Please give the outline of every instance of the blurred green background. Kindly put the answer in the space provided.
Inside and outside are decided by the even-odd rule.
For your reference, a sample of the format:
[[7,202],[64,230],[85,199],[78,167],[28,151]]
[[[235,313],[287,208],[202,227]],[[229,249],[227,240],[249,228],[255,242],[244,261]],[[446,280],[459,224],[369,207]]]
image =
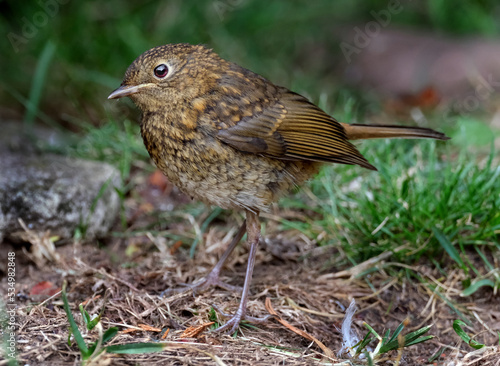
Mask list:
[[[28,100],[34,101],[36,105],[32,112],[39,118],[74,128],[82,121],[98,125],[107,117],[109,110],[115,115],[135,113],[128,108],[112,107],[105,97],[118,86],[127,67],[136,57],[149,48],[166,43],[183,42],[207,44],[222,56],[295,90],[316,99],[324,92],[332,95],[346,89],[340,77],[346,66],[339,44],[344,33],[373,19],[373,13],[396,5],[404,9],[391,17],[390,26],[456,36],[477,35],[494,38],[500,34],[500,3],[495,0],[437,0],[415,1],[344,0],[290,1],[238,0],[186,1],[179,0],[126,2],[114,0],[104,2],[63,0],[17,1],[4,1],[0,2],[0,32],[5,36],[1,46],[1,112],[14,112],[20,117],[24,116]],[[41,93],[39,103],[33,93],[34,82]],[[34,72],[45,62],[38,74]]]

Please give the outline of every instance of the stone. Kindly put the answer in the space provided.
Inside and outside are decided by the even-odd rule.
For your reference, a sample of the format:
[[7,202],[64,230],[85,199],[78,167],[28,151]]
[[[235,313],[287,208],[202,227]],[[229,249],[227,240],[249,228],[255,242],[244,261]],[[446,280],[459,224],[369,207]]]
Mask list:
[[120,208],[120,199],[114,187],[120,187],[120,175],[117,169],[106,163],[88,161],[49,154],[45,155],[24,154],[19,152],[4,151],[0,160],[0,240],[4,239],[15,240],[23,230],[18,219],[23,220],[27,227],[34,232],[44,233],[50,230],[50,235],[58,236],[62,239],[72,238],[78,228],[89,239],[105,235],[114,223]]

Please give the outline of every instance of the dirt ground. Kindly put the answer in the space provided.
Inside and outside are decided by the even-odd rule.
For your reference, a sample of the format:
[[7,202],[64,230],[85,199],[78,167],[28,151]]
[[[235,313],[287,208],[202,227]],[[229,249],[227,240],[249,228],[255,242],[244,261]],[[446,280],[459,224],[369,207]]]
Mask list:
[[[104,306],[102,324],[105,329],[116,325],[120,331],[110,344],[138,342],[169,342],[163,352],[133,355],[101,354],[92,365],[150,365],[161,364],[184,365],[313,365],[360,365],[367,363],[337,354],[342,346],[341,328],[347,306],[355,298],[357,309],[353,324],[354,331],[361,339],[367,332],[365,321],[381,335],[408,319],[403,335],[432,324],[428,335],[436,336],[432,340],[391,353],[377,361],[376,365],[500,365],[500,349],[496,332],[500,327],[499,298],[490,289],[480,290],[471,297],[460,297],[461,280],[457,271],[445,269],[447,276],[432,267],[426,258],[411,268],[430,283],[438,285],[433,292],[428,286],[404,275],[394,278],[387,273],[387,268],[405,268],[403,264],[391,263],[390,254],[351,269],[333,267],[331,258],[340,254],[332,247],[321,247],[294,231],[281,232],[272,219],[267,220],[265,239],[258,252],[249,305],[249,313],[254,316],[268,316],[267,300],[281,319],[303,332],[298,334],[273,318],[254,326],[242,326],[237,337],[211,332],[207,329],[192,338],[182,334],[186,328],[210,323],[212,303],[229,313],[235,311],[240,295],[217,287],[194,296],[191,290],[159,297],[161,292],[202,278],[215,263],[229,243],[241,217],[234,214],[211,224],[198,246],[193,259],[189,259],[189,249],[154,232],[139,234],[128,233],[91,242],[70,242],[52,249],[42,237],[30,239],[31,244],[1,244],[0,257],[7,258],[8,252],[14,252],[16,265],[16,312],[18,359],[22,365],[72,365],[81,363],[77,345],[67,345],[69,325],[59,292],[64,279],[68,284],[68,296],[75,319],[83,326],[78,306],[82,302],[89,314],[98,314]],[[225,266],[222,276],[227,283],[242,286],[247,258],[246,245],[239,245]],[[466,330],[476,341],[492,346],[475,351],[461,340],[452,329],[452,322],[460,317],[447,303],[451,303],[472,322]],[[129,209],[134,205],[127,201],[130,229],[145,228],[155,213],[149,215]],[[167,226],[170,233],[192,232],[192,221],[187,217]],[[2,293],[6,293],[7,284],[5,268],[0,267]],[[85,332],[80,326],[87,343],[97,340],[97,332]],[[362,278],[356,278],[355,274],[374,266],[378,268]],[[447,349],[435,360],[427,361],[443,347]],[[217,323],[225,320],[218,314]],[[311,341],[312,336],[324,345]],[[0,359],[0,366],[8,362]]]
[[[79,303],[86,302],[86,308],[90,314],[98,313],[103,305],[104,293],[108,294],[103,317],[103,327],[118,326],[122,332],[111,343],[150,342],[161,340],[161,332],[140,330],[128,333],[123,331],[143,324],[163,330],[171,329],[163,341],[173,342],[163,352],[143,355],[106,355],[95,361],[98,365],[173,364],[183,365],[306,364],[339,364],[342,359],[327,359],[319,346],[272,319],[253,328],[243,327],[237,338],[205,331],[193,339],[181,338],[181,333],[188,327],[208,323],[212,303],[228,311],[234,310],[240,300],[238,295],[216,287],[194,297],[191,291],[159,298],[160,291],[202,277],[224,249],[225,240],[212,230],[194,260],[187,259],[183,249],[175,252],[157,250],[159,246],[146,237],[133,239],[137,248],[132,260],[125,255],[131,239],[115,239],[100,248],[93,243],[83,244],[74,243],[57,248],[59,262],[37,267],[19,247],[2,246],[2,258],[6,251],[16,251],[17,310],[19,359],[23,364],[73,365],[79,356],[76,346],[67,346],[68,324],[59,295],[40,303],[49,293],[33,294],[35,285],[48,280],[53,286],[48,290],[57,291],[65,278],[68,282],[68,294],[76,320],[82,322],[77,309]],[[443,346],[448,347],[435,365],[499,365],[500,351],[491,348],[474,355],[452,330],[452,321],[458,317],[443,300],[425,287],[402,278],[390,278],[381,269],[370,277],[371,289],[366,281],[347,278],[335,278],[335,272],[324,269],[324,259],[334,254],[328,249],[314,248],[308,252],[297,252],[295,260],[275,257],[263,248],[259,251],[249,306],[250,314],[257,316],[266,315],[265,300],[269,298],[278,315],[292,325],[317,338],[335,354],[341,347],[342,338],[339,329],[347,306],[352,298],[356,299],[358,310],[355,316],[354,327],[361,338],[367,332],[361,323],[366,322],[382,334],[388,328],[394,330],[400,322],[409,317],[407,332],[432,324],[430,334],[437,336],[434,340],[404,349],[400,365],[422,365]],[[470,318],[478,318],[467,331],[479,335],[476,340],[492,345],[499,340],[480,323],[479,319],[491,329],[498,329],[500,314],[497,298],[485,290],[473,298],[461,299],[454,287],[457,277],[451,271],[442,294]],[[229,283],[242,285],[247,251],[240,247],[224,271],[224,277]],[[417,270],[432,279],[440,275],[430,271],[423,262]],[[378,364],[393,364],[398,356],[394,351],[388,361],[381,360]],[[88,340],[96,340],[96,332],[85,335]]]

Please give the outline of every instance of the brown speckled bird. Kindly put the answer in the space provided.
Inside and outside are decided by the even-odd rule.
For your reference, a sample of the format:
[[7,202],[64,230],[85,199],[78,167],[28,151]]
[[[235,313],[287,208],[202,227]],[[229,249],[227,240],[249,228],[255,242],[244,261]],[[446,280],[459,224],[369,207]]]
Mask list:
[[376,170],[348,140],[379,138],[429,138],[445,140],[445,135],[427,128],[392,126],[351,125],[338,122],[304,97],[274,84],[261,76],[222,58],[206,47],[186,44],[171,44],[151,49],[140,56],[129,67],[120,87],[109,95],[109,99],[129,96],[142,111],[141,132],[146,148],[159,169],[186,194],[201,201],[227,209],[242,209],[246,211],[246,219],[236,236],[217,264],[204,280],[192,287],[195,291],[212,285],[233,288],[219,280],[219,274],[225,261],[246,231],[250,250],[245,280],[240,304],[234,316],[218,330],[235,331],[242,319],[258,320],[246,315],[246,307],[257,247],[261,234],[258,215],[283,195],[315,174],[323,163],[337,163],[358,165],[372,170]]

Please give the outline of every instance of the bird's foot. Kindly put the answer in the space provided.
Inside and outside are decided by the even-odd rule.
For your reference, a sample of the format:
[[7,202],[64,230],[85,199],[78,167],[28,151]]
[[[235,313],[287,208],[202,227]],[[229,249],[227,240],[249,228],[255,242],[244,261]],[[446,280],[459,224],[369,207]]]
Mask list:
[[238,309],[234,315],[228,314],[224,312],[217,306],[213,304],[212,306],[221,316],[226,318],[230,318],[225,324],[212,331],[215,332],[224,332],[228,334],[232,334],[237,331],[240,324],[243,320],[247,321],[251,323],[263,323],[269,319],[274,317],[274,315],[268,315],[264,317],[259,318],[246,315],[246,307],[239,306]]
[[219,276],[219,273],[215,271],[211,271],[207,276],[196,283],[192,284],[181,284],[182,287],[178,288],[164,290],[159,296],[162,297],[185,292],[190,290],[193,292],[193,296],[195,296],[199,293],[204,291],[211,287],[219,287],[226,290],[233,292],[241,293],[242,289],[241,287],[228,284],[222,281]]
[[194,295],[198,293],[206,290],[211,287],[219,287],[226,290],[234,292],[241,293],[242,289],[240,286],[236,286],[228,284],[224,282],[220,279],[219,274],[212,271],[204,278],[195,284],[187,285],[192,290]]

